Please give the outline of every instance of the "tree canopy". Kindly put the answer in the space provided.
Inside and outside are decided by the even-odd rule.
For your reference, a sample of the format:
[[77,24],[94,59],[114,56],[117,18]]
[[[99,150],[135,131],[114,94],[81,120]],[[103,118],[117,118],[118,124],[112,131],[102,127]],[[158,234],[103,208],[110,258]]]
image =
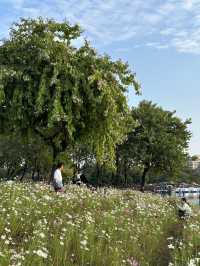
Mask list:
[[108,55],[99,55],[90,45],[87,41],[79,49],[73,46],[72,41],[81,36],[81,28],[77,25],[73,26],[66,22],[59,23],[53,20],[46,20],[40,19],[22,19],[11,28],[10,36],[0,47],[0,133],[11,132],[19,132],[24,136],[38,136],[48,145],[52,147],[54,160],[60,151],[61,152],[74,143],[83,143],[91,147],[99,160],[103,160],[114,157],[114,152],[116,144],[121,142],[127,131],[127,124],[129,113],[126,97],[127,89],[132,86],[138,93],[140,87],[135,78],[135,74],[130,71],[128,64],[121,61],[112,61]]
[[173,175],[177,174],[185,165],[187,157],[187,149],[191,134],[188,129],[188,125],[190,124],[190,120],[183,121],[175,115],[175,112],[166,111],[149,101],[142,101],[139,106],[132,109],[132,118],[137,121],[138,125],[129,134],[127,140],[119,148],[120,156],[125,160],[129,161],[129,164],[133,164],[142,168],[143,172],[141,179],[141,186],[144,187],[146,175],[150,170],[162,174]]

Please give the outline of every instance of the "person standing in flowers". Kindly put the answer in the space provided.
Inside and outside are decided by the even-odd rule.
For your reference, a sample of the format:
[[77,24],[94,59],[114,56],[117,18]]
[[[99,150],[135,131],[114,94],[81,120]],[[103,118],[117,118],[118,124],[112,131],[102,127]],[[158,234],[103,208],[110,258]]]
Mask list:
[[187,201],[185,197],[184,196],[181,200],[182,203],[181,206],[178,206],[178,213],[180,218],[189,218],[192,214],[192,210]]
[[54,173],[53,180],[53,186],[55,191],[58,192],[64,192],[64,189],[62,177],[62,172],[64,168],[64,164],[62,163],[58,163],[58,164]]

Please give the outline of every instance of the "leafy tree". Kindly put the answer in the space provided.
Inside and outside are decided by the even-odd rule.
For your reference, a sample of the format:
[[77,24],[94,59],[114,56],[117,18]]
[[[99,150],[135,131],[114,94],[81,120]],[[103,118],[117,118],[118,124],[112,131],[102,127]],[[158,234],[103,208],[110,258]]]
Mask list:
[[192,161],[196,161],[200,158],[196,155],[193,155],[191,158]]
[[133,108],[132,113],[133,119],[137,121],[138,125],[132,131],[128,136],[127,140],[119,148],[122,159],[134,165],[139,166],[143,169],[141,179],[141,189],[144,189],[146,175],[151,171],[168,175],[174,175],[180,172],[184,167],[187,156],[186,152],[191,135],[187,128],[190,123],[190,120],[183,121],[179,118],[175,116],[175,112],[166,111],[151,102],[146,101],[142,101],[137,108]]
[[18,176],[18,179],[22,180],[25,177],[31,177],[34,179],[37,175],[37,179],[43,178],[47,177],[49,173],[49,168],[52,163],[52,158],[51,154],[49,150],[40,139],[29,138],[29,142],[25,141],[18,135],[13,135],[4,136],[0,135],[0,167],[2,171],[1,178],[12,179]]
[[194,169],[193,169],[187,165],[186,165],[180,173],[176,178],[176,182],[181,183],[181,182],[190,183],[196,183],[200,184],[200,168]]
[[4,137],[0,136],[0,164],[1,174],[0,178],[12,179],[14,177],[21,171],[23,162],[22,151],[21,143],[20,143],[18,139],[14,138],[12,138],[9,136]]
[[34,136],[42,139],[52,150],[54,162],[60,152],[64,152],[71,144],[83,143],[92,149],[99,161],[113,159],[116,144],[121,142],[127,131],[126,125],[129,112],[125,94],[128,87],[133,86],[138,93],[140,87],[134,75],[129,69],[128,65],[120,60],[114,62],[106,55],[101,56],[86,42],[80,49],[74,48],[71,42],[81,35],[81,31],[78,25],[71,26],[67,22],[59,23],[52,20],[44,20],[40,18],[36,20],[30,19],[22,19],[19,23],[15,24],[11,30],[9,39],[4,41],[0,48],[0,133],[11,132],[19,132],[24,136]]

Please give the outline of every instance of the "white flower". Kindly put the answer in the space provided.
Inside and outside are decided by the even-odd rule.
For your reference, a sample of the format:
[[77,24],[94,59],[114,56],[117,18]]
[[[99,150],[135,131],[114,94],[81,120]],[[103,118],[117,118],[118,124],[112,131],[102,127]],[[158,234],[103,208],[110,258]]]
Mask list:
[[63,241],[62,241],[60,241],[60,245],[62,245],[63,247],[64,243]]
[[3,234],[1,237],[2,240],[5,240],[6,238],[5,234],[4,236]]
[[169,244],[168,247],[170,249],[174,249],[174,246],[171,244]]
[[81,243],[80,244],[84,246],[88,245],[87,244],[87,240],[83,240],[79,242]]
[[8,240],[6,240],[5,243],[7,245],[9,245],[10,241]]
[[44,233],[40,233],[40,235],[38,235],[42,238],[45,238],[45,234]]
[[67,213],[66,212],[66,216],[70,219],[74,218],[71,216],[73,215],[71,215]]
[[50,201],[51,200],[53,199],[49,196],[47,195],[44,195],[43,198]]
[[38,250],[34,253],[41,257],[46,259],[48,256],[48,254],[47,253],[42,251],[43,250]]
[[188,264],[188,266],[197,266],[197,265],[194,259],[191,259]]

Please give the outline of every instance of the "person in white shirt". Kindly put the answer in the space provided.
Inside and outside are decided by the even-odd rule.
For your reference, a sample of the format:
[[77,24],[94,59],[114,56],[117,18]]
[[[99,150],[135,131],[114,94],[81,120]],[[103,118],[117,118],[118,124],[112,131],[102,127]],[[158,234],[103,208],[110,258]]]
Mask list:
[[181,218],[187,218],[191,217],[192,213],[192,209],[191,208],[187,202],[186,198],[184,198],[186,197],[182,198],[182,205],[180,206],[178,206],[179,216]]
[[53,185],[56,192],[63,192],[64,190],[63,182],[62,177],[62,172],[64,168],[64,164],[62,163],[58,163],[58,164],[54,173],[53,180]]

